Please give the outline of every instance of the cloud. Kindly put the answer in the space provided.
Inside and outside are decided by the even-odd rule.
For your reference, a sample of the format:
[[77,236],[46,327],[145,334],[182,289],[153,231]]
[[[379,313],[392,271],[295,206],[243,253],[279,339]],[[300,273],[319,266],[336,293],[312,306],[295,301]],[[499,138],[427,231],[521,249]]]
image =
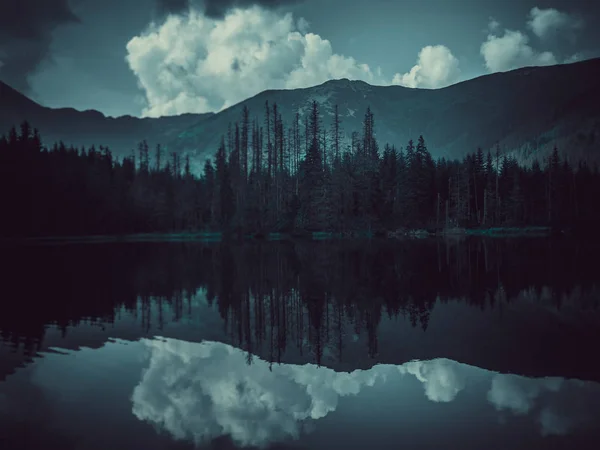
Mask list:
[[582,52],[576,52],[573,54],[565,58],[563,62],[564,64],[568,64],[587,60],[593,58],[597,57],[597,55],[592,52],[584,51],[580,51]]
[[439,88],[447,86],[457,81],[460,74],[459,63],[458,59],[454,56],[448,48],[442,45],[426,46],[419,53],[417,63],[409,72],[402,74],[396,73],[393,79],[393,84],[414,88],[420,87],[425,88]]
[[424,384],[426,397],[433,402],[449,402],[455,399],[459,392],[464,389],[465,385],[464,377],[460,369],[460,364],[450,360],[444,359],[438,359],[430,361],[413,361],[397,367],[401,373],[408,373],[413,375]]
[[364,388],[381,382],[392,381],[398,377],[414,377],[423,385],[425,396],[430,402],[451,403],[467,386],[467,380],[490,380],[491,385],[484,399],[499,412],[508,412],[520,417],[539,429],[541,435],[564,435],[584,426],[592,426],[600,410],[597,401],[600,387],[597,383],[551,377],[534,379],[511,374],[500,374],[472,367],[443,358],[427,361],[413,361],[400,365],[377,365],[367,370],[340,372],[313,365],[271,364],[255,356],[248,366],[246,352],[224,343],[208,341],[193,343],[172,339],[143,339],[142,343],[150,350],[149,363],[131,397],[133,414],[140,420],[145,421],[169,433],[173,438],[202,444],[227,435],[239,446],[265,447],[283,440],[295,439],[314,428],[316,422],[336,411],[340,398],[359,395]]
[[497,374],[492,380],[491,388],[487,395],[488,401],[494,405],[499,410],[509,410],[515,414],[520,415],[527,414],[533,407],[536,399],[543,389],[548,389],[554,391],[560,390],[561,379],[550,378],[541,380],[524,378],[520,376],[514,375]]
[[559,413],[553,409],[546,408],[541,411],[539,419],[541,436],[556,435],[566,435],[570,430],[574,424],[573,420]]
[[187,13],[190,9],[194,8],[198,10],[202,10],[205,16],[219,19],[224,17],[231,10],[237,8],[245,8],[256,5],[272,9],[282,6],[301,2],[305,0],[157,0],[157,6],[160,13],[165,15],[172,14],[178,14]]
[[255,357],[251,365],[247,365],[245,352],[229,345],[217,342],[192,343],[171,339],[141,340],[150,350],[149,365],[132,394],[133,414],[139,419],[158,426],[179,440],[188,440],[201,444],[222,436],[229,436],[237,445],[262,447],[287,438],[296,438],[315,421],[325,417],[336,410],[340,397],[358,395],[365,386],[371,386],[392,376],[414,376],[423,384],[427,398],[435,402],[451,402],[464,387],[463,365],[449,360],[413,361],[401,366],[379,365],[367,370],[358,370],[348,373],[308,364],[304,365],[276,364],[271,367],[267,362]]
[[497,20],[492,17],[490,17],[488,25],[488,30],[492,32],[495,32],[499,30],[500,28],[500,24]]
[[580,53],[576,53],[568,57],[564,60],[564,63],[568,64],[576,62],[583,61],[584,60],[584,56]]
[[491,72],[498,72],[511,70],[527,66],[544,66],[557,64],[557,60],[553,53],[547,51],[543,52],[536,52],[529,44],[529,39],[526,35],[519,31],[509,30],[504,30],[504,34],[501,37],[494,34],[489,34],[486,41],[481,45],[480,52],[484,59],[487,69]]
[[171,14],[181,14],[187,12],[190,8],[192,3],[191,0],[156,0],[158,13],[165,16]]
[[497,374],[493,377],[491,387],[487,395],[487,399],[498,411],[508,411],[519,416],[532,415],[539,426],[539,431],[542,436],[555,435],[565,435],[572,432],[574,428],[590,425],[591,419],[598,416],[598,404],[595,396],[600,393],[600,387],[597,383],[563,379],[554,377],[534,379],[510,374]]
[[127,61],[146,95],[147,106],[143,112],[145,116],[171,115],[189,112],[199,113],[223,109],[267,89],[309,87],[334,78],[356,79],[374,83],[381,82],[366,64],[360,64],[353,58],[334,53],[330,42],[313,33],[303,33],[307,24],[301,21],[297,24],[290,13],[283,15],[256,6],[246,9],[232,9],[221,19],[208,18],[194,10],[186,15],[169,15],[162,24],[153,26],[144,33],[130,40],[127,45]]
[[30,0],[8,1],[2,0],[0,4],[0,55],[2,55],[3,64],[0,75],[3,80],[22,92],[30,92],[28,78],[38,67],[40,63],[49,57],[50,44],[52,31],[62,25],[79,22],[79,20],[70,8],[68,0]]
[[304,0],[204,0],[205,9],[205,13],[208,17],[217,18],[221,18],[225,16],[227,12],[234,8],[244,8],[250,6],[257,5],[268,8],[274,8],[285,5],[299,3]]
[[544,39],[555,36],[561,33],[568,33],[573,39],[575,36],[575,32],[583,28],[584,24],[582,19],[557,10],[552,8],[546,9],[542,9],[535,7],[530,10],[527,26],[540,38]]
[[168,339],[143,341],[151,350],[150,364],[132,395],[133,413],[137,418],[158,425],[179,440],[190,440],[198,444],[227,435],[238,445],[263,447],[286,438],[298,437],[308,421],[320,419],[336,409],[339,396],[357,395],[363,386],[372,385],[383,374],[378,370],[337,373],[330,369],[313,366],[274,365],[270,371],[268,362],[255,358],[251,365],[247,365],[245,352],[225,344],[214,342],[193,343]]
[[297,28],[302,34],[306,34],[308,31],[310,27],[310,23],[305,19],[306,18],[300,17],[297,22]]

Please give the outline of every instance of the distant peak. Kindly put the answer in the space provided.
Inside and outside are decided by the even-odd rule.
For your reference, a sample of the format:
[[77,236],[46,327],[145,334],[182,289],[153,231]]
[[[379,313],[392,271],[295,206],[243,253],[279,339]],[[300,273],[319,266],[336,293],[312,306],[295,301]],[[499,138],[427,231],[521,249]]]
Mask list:
[[326,84],[330,83],[334,84],[369,84],[362,80],[351,80],[347,78],[341,78],[339,79],[331,79],[322,84]]
[[342,78],[340,79],[332,79],[325,82],[319,85],[313,86],[313,88],[344,89],[348,89],[361,92],[369,90],[373,86],[368,83],[362,80],[351,80],[347,78]]

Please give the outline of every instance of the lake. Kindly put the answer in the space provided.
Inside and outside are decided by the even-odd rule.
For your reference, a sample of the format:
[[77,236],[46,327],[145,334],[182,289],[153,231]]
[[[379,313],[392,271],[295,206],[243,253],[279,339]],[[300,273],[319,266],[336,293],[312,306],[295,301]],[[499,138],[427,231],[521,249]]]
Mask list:
[[265,242],[230,245],[218,242],[55,243],[46,245],[3,245],[0,249],[2,281],[0,288],[0,448],[123,449],[260,448],[283,449],[377,448],[458,449],[597,449],[600,436],[600,269],[598,243],[566,238],[488,238],[464,237],[445,239]]

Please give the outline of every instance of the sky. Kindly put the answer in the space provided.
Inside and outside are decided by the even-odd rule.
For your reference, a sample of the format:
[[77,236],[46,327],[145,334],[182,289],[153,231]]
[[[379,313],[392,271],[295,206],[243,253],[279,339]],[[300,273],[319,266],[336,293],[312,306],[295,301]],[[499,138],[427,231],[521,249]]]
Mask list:
[[373,84],[435,89],[483,75],[527,66],[561,64],[600,56],[600,2],[594,0],[135,0],[1,0],[0,5],[0,79],[45,106],[98,110],[109,116],[129,115],[146,117],[219,111],[267,89],[310,87],[339,77],[360,80]]

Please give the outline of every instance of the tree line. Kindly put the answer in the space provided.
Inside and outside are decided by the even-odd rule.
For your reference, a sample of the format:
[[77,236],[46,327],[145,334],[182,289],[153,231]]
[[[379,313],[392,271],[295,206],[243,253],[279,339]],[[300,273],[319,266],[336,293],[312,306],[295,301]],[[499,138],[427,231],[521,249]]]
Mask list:
[[399,148],[387,144],[381,149],[375,135],[375,118],[369,107],[366,111],[361,132],[352,131],[350,143],[344,143],[341,118],[336,105],[330,126],[325,126],[317,102],[313,101],[307,114],[296,113],[291,124],[286,126],[276,104],[266,101],[263,120],[251,119],[249,109],[244,107],[240,121],[230,125],[213,158],[207,159],[199,176],[192,172],[189,156],[184,159],[176,152],[167,153],[160,145],[151,150],[145,140],[128,156],[116,158],[108,147],[73,148],[59,142],[46,149],[38,132],[25,122],[0,138],[0,190],[5,218],[0,224],[0,234],[5,236],[107,234],[144,232],[209,231],[248,233],[332,231],[346,233],[361,232],[380,233],[391,230],[424,228],[430,230],[453,228],[543,225],[561,227],[580,227],[600,223],[600,210],[595,206],[600,195],[600,175],[597,166],[591,167],[584,161],[573,163],[561,156],[556,146],[549,157],[525,167],[508,154],[478,149],[461,159],[433,158],[422,135]]

